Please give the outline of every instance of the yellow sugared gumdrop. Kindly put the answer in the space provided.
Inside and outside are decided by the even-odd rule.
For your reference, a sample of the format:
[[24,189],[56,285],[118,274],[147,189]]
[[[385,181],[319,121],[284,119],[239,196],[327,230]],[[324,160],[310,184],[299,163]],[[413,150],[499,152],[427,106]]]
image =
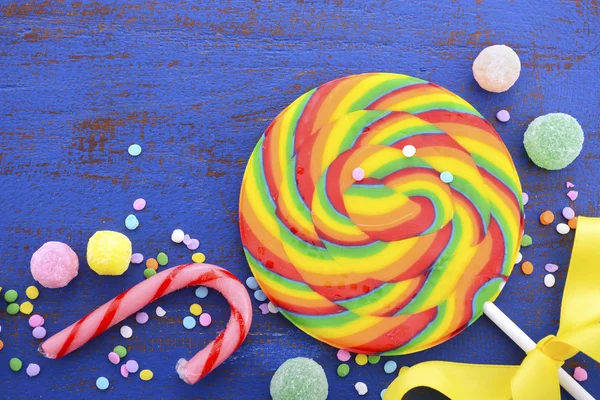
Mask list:
[[132,245],[128,237],[121,233],[112,231],[98,231],[89,239],[87,247],[87,261],[91,269],[100,275],[121,275],[128,269],[132,253]]

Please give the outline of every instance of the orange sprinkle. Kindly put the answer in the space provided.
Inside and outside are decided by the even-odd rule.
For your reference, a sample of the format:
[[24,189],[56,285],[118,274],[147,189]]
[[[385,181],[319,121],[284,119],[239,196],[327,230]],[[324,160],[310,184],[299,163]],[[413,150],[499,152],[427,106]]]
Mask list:
[[4,344],[2,340],[0,340],[0,350],[2,350],[4,346]]
[[156,271],[158,268],[158,263],[156,259],[152,258],[148,258],[146,262],[146,267],[152,269]]
[[528,261],[524,262],[523,262],[521,266],[522,272],[526,275],[531,275],[533,271],[534,268],[532,263]]
[[568,221],[568,226],[572,229],[576,229],[577,227],[577,217],[574,217]]
[[552,223],[554,221],[555,217],[553,213],[551,211],[547,210],[540,215],[540,222],[544,225],[548,225]]

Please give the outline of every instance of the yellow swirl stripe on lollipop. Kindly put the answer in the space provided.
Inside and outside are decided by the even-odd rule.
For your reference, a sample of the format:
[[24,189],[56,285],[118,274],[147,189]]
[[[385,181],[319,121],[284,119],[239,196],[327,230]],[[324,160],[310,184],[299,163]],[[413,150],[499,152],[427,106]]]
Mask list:
[[[247,165],[240,196],[240,229],[247,261],[261,288],[291,322],[315,338],[336,347],[367,354],[404,354],[427,349],[456,335],[481,316],[483,303],[494,300],[511,272],[523,230],[521,188],[514,164],[500,137],[471,105],[446,89],[416,78],[397,74],[375,73],[345,77],[325,84],[304,94],[276,117],[256,146]],[[361,180],[353,175],[358,168],[364,176]],[[413,155],[406,146],[416,149]]]

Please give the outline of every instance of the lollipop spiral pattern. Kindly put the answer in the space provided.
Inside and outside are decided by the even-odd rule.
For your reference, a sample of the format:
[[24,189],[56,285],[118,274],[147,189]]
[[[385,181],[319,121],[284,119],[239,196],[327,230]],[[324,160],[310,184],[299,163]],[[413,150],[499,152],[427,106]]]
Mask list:
[[[258,142],[247,164],[240,196],[240,228],[246,256],[253,273],[266,295],[293,324],[312,336],[335,347],[361,353],[392,355],[405,354],[427,349],[458,334],[481,315],[484,301],[495,300],[512,270],[524,228],[520,181],[509,153],[491,125],[464,99],[434,84],[405,75],[374,73],[345,77],[323,85],[301,96],[276,117]],[[364,170],[365,178],[356,182],[351,174],[356,167]],[[409,144],[416,148],[415,156],[404,156],[402,149]],[[451,183],[443,183],[439,175],[446,171],[454,175]]]

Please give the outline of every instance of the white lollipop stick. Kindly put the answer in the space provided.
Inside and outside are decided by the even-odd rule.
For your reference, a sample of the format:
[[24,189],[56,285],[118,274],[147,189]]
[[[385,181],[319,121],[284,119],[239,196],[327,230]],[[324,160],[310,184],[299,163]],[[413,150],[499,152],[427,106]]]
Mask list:
[[[493,322],[525,352],[531,351],[536,347],[536,343],[511,320],[492,302],[486,302],[482,308],[487,317]],[[573,378],[562,368],[558,372],[559,381],[561,386],[577,400],[594,400],[594,397],[588,392]]]

